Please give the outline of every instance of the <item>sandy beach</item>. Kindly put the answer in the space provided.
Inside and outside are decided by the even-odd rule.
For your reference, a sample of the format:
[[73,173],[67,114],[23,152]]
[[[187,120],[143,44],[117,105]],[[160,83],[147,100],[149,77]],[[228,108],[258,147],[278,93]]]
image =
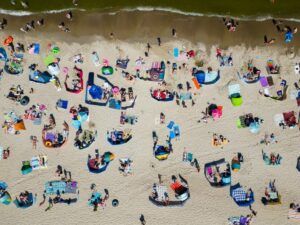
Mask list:
[[[22,191],[27,190],[37,194],[37,203],[26,210],[16,208],[14,204],[0,205],[1,221],[5,224],[98,224],[127,225],[140,224],[139,218],[140,214],[144,215],[148,225],[182,224],[195,225],[208,224],[215,225],[228,224],[227,217],[251,214],[248,207],[238,207],[230,196],[229,187],[215,188],[210,186],[204,175],[204,163],[224,158],[229,162],[239,151],[245,156],[240,171],[232,173],[232,184],[240,183],[245,189],[252,188],[255,195],[255,201],[252,207],[257,213],[252,224],[263,225],[268,224],[281,225],[296,224],[300,221],[286,219],[290,202],[300,203],[299,176],[296,166],[299,155],[299,128],[283,129],[277,126],[272,118],[276,114],[295,110],[297,117],[299,109],[295,99],[290,98],[294,82],[298,82],[299,76],[294,73],[294,64],[300,62],[300,58],[297,53],[300,41],[299,34],[295,34],[294,42],[285,44],[283,35],[277,33],[271,21],[257,22],[241,21],[236,32],[230,33],[224,26],[221,18],[194,17],[160,12],[122,12],[117,15],[91,13],[86,15],[75,11],[73,21],[67,23],[72,32],[65,33],[58,30],[57,24],[65,19],[63,14],[56,14],[54,19],[48,20],[50,15],[44,16],[46,23],[44,27],[38,27],[33,31],[25,34],[18,30],[27,22],[41,17],[39,15],[22,17],[6,16],[10,24],[7,30],[1,31],[0,40],[4,40],[8,35],[14,36],[14,43],[20,42],[26,45],[37,42],[41,45],[40,54],[34,55],[24,52],[24,72],[19,76],[14,76],[4,73],[0,83],[0,123],[4,123],[4,113],[14,110],[19,116],[33,104],[46,104],[47,110],[41,125],[34,125],[31,121],[25,120],[26,130],[17,135],[6,134],[1,130],[0,145],[11,149],[10,158],[0,161],[1,181],[8,183],[8,189],[13,199]],[[173,50],[176,47],[183,51],[193,50],[202,52],[204,63],[203,70],[210,66],[215,70],[220,70],[220,81],[211,85],[205,85],[198,90],[192,86],[194,106],[187,103],[187,108],[176,105],[175,101],[163,103],[154,100],[148,92],[151,87],[158,88],[157,82],[148,82],[140,80],[128,81],[121,74],[122,68],[107,78],[115,85],[132,88],[137,96],[135,107],[126,113],[138,116],[138,122],[134,125],[120,125],[120,110],[84,104],[85,89],[79,94],[68,93],[63,86],[60,92],[50,83],[44,85],[28,81],[29,65],[36,63],[41,71],[47,70],[42,60],[49,54],[48,43],[59,47],[60,68],[68,67],[73,68],[75,63],[69,58],[81,52],[84,62],[75,64],[83,70],[85,84],[89,73],[101,74],[101,66],[96,68],[91,59],[91,52],[98,51],[100,62],[107,58],[114,68],[116,59],[128,57],[130,60],[126,71],[135,75],[135,60],[142,56],[145,61],[141,74],[155,61],[176,62],[179,66],[184,62],[174,59]],[[88,107],[90,112],[89,121],[94,123],[98,133],[96,140],[89,148],[81,151],[74,148],[73,141],[76,131],[71,125],[67,144],[58,149],[47,149],[41,141],[42,125],[48,123],[48,115],[53,112],[57,125],[57,130],[61,130],[63,121],[71,124],[71,117],[68,111],[59,111],[54,107],[59,98],[69,100],[69,106],[81,104]],[[247,84],[240,80],[237,73],[245,62],[252,59],[263,75],[267,75],[266,62],[271,59],[281,66],[280,77],[288,82],[287,100],[276,101],[259,94],[260,83]],[[45,213],[47,202],[40,207],[45,181],[60,179],[54,174],[58,164],[72,172],[72,178],[78,182],[80,192],[78,202],[70,205],[58,204]],[[158,174],[162,175],[163,181],[167,186],[172,176],[180,174],[188,180],[191,197],[182,208],[155,207],[147,198],[151,194],[153,183],[158,182]],[[152,131],[156,131],[159,137],[159,143],[164,145],[168,132],[166,126],[170,120],[181,126],[181,139],[172,141],[174,151],[166,161],[159,162],[153,155]],[[88,154],[93,154],[96,148],[102,154],[107,151],[114,153],[116,157],[105,172],[98,174],[93,174],[88,171],[86,163]],[[192,82],[191,70],[195,65],[195,59],[189,59],[186,63],[188,69],[181,69],[174,74],[170,65],[166,69],[165,81],[176,91],[178,83]],[[91,193],[90,186],[94,182],[100,192],[106,187],[111,194],[106,207],[95,212],[88,204]],[[253,134],[247,129],[236,128],[236,121],[241,114],[252,113],[264,120],[259,134]],[[21,174],[22,161],[43,153],[48,156],[48,169],[38,170],[26,175]],[[133,136],[132,140],[122,146],[111,146],[106,139],[106,131],[114,129],[131,128]],[[260,200],[269,181],[276,178],[276,186],[282,198],[282,204],[264,206]],[[29,105],[24,107],[4,97],[13,84],[20,84],[30,99]],[[223,106],[223,116],[215,120],[209,119],[208,123],[198,122],[208,102]],[[243,103],[240,107],[233,107],[228,96],[228,84],[240,84]],[[221,68],[215,54],[218,46],[233,57],[233,66]],[[133,175],[123,176],[118,170],[119,158],[130,157],[133,161]],[[267,166],[262,159],[262,148],[268,155],[272,152],[279,153],[283,158],[280,166]],[[185,148],[199,160],[200,172],[181,160]],[[222,134],[231,141],[221,149],[211,146],[212,133]],[[275,133],[278,143],[267,146],[259,143],[266,133]],[[262,37],[266,34],[277,39],[274,45],[264,45]],[[295,47],[296,56],[290,60],[285,53],[289,47]],[[162,111],[166,116],[166,124],[157,124],[156,121]],[[38,136],[37,150],[33,149],[30,140],[31,135]],[[147,42],[151,43],[149,57],[144,56]],[[119,199],[119,207],[112,207],[111,199]],[[177,29],[177,37],[171,37],[172,26]],[[156,37],[161,37],[163,46],[157,46]],[[66,76],[62,72],[58,76],[62,84]],[[292,27],[297,27],[298,23],[288,23]],[[34,94],[29,94],[30,88],[34,88]],[[109,37],[110,32],[114,32],[114,38]],[[84,123],[83,128],[88,128],[88,123]]]

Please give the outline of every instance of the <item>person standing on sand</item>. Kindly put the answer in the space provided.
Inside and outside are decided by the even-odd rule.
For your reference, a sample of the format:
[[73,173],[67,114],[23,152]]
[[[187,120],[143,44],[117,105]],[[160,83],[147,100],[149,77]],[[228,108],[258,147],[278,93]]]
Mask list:
[[146,222],[143,214],[141,214],[140,219],[140,221],[142,225],[146,225]]

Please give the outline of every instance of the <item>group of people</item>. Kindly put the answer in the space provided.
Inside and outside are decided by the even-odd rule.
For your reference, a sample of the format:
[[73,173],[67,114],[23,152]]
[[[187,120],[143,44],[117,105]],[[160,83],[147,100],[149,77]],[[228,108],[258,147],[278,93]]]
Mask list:
[[229,18],[223,18],[224,25],[225,25],[228,30],[228,31],[232,32],[236,31],[237,26],[239,25],[238,21],[233,20],[235,19]]
[[16,85],[18,86],[13,85],[9,90],[9,92],[7,96],[6,96],[7,98],[12,100],[16,102],[19,102],[20,101],[24,94],[24,89],[20,86],[22,85]]
[[266,133],[264,136],[264,137],[261,141],[261,143],[267,145],[276,143],[279,141],[277,141],[274,133],[271,133],[270,135]]
[[213,145],[216,146],[221,146],[226,143],[230,141],[222,135],[220,134],[213,133]]
[[[70,30],[67,26],[66,28],[65,22],[62,21],[59,25],[58,23],[58,28],[63,31],[66,32],[70,32]],[[73,14],[70,10],[68,13],[66,13],[65,17],[70,21],[74,20],[73,19]]]
[[[30,31],[34,31],[35,29],[35,21],[33,20],[27,23],[26,24],[25,26],[20,28],[21,31],[26,33]],[[44,24],[44,19],[42,18],[38,20],[37,19],[36,24],[39,26],[43,26]]]
[[36,105],[32,105],[29,109],[25,110],[24,117],[24,119],[33,120],[42,118],[43,112],[38,108],[40,107]]
[[93,208],[94,206],[93,210],[96,211],[97,211],[98,207],[102,207],[103,210],[106,205],[106,202],[109,198],[109,193],[108,189],[104,189],[104,192],[105,194],[103,198],[100,193],[97,191],[95,183],[91,185],[92,194],[90,199],[87,200],[92,204]]

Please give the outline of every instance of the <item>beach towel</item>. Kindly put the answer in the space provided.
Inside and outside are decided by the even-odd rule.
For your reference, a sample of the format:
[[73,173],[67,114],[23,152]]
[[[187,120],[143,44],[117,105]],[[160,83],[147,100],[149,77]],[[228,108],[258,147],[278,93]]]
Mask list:
[[175,58],[178,58],[179,56],[179,49],[177,47],[173,49],[173,54]]
[[261,76],[260,79],[260,83],[262,87],[266,87],[269,86],[267,78],[265,76]]
[[100,60],[97,52],[93,52],[95,53],[92,53],[92,57],[91,57],[93,62],[96,67],[99,66],[100,66]]
[[167,126],[168,129],[172,129],[175,123],[173,122],[175,121],[170,121],[168,125]]
[[246,201],[247,194],[246,193],[242,188],[238,188],[232,191],[232,196],[235,200],[237,202],[241,202]]
[[289,219],[293,219],[300,220],[300,212],[296,211],[298,210],[289,209],[288,213],[288,217]]
[[52,55],[48,55],[44,60],[44,64],[47,66],[51,64],[52,63],[56,62],[56,60],[54,56]]
[[73,193],[75,194],[77,189],[77,182],[75,181],[68,182],[64,181],[50,181],[45,183],[45,188],[46,194],[51,195],[56,195],[58,191],[59,192],[62,194]]

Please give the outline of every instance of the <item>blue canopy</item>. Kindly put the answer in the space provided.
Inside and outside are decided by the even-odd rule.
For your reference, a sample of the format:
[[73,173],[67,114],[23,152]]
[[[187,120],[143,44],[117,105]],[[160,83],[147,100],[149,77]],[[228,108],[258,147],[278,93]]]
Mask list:
[[52,78],[52,74],[51,76],[47,71],[42,72],[38,71],[30,71],[29,78],[29,80],[34,82],[46,84],[47,83],[49,83]]
[[102,97],[103,92],[101,87],[96,85],[92,85],[90,89],[89,88],[89,93],[93,99],[101,99]]
[[205,83],[205,72],[200,70],[198,71],[194,74],[198,82],[198,83],[203,84]]
[[5,61],[7,60],[7,54],[4,48],[0,48],[0,60]]

